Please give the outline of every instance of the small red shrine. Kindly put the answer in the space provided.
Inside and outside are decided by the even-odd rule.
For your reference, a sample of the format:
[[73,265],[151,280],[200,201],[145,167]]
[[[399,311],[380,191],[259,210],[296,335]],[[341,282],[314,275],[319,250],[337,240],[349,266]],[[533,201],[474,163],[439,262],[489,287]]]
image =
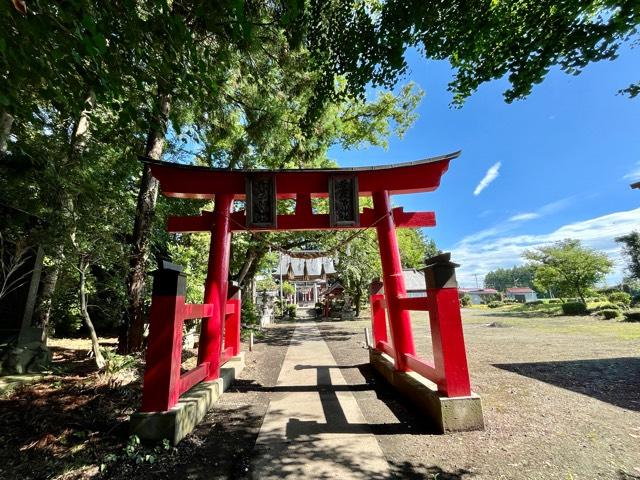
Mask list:
[[[214,199],[214,209],[195,216],[170,217],[168,221],[169,232],[212,232],[203,305],[184,304],[185,280],[179,269],[165,268],[155,274],[142,408],[142,412],[159,412],[171,410],[182,394],[201,381],[214,380],[220,376],[221,365],[240,353],[240,292],[228,284],[231,233],[241,231],[278,231],[376,228],[383,274],[381,283],[372,285],[372,363],[391,358],[393,371],[400,373],[412,371],[435,383],[441,398],[463,398],[471,395],[454,267],[446,255],[433,258],[425,269],[427,297],[407,297],[395,228],[415,228],[435,226],[435,212],[405,212],[402,207],[391,208],[391,195],[434,191],[452,160],[460,155],[456,153],[401,164],[371,167],[314,169],[250,170],[218,169],[162,162],[144,158],[165,196],[177,198]],[[182,323],[187,318],[203,318],[197,367],[186,373],[180,374]],[[432,363],[416,356],[410,316],[412,310],[429,311],[434,358]],[[295,214],[277,214],[277,202],[282,199],[295,199]],[[314,213],[312,199],[329,197],[329,214]],[[371,195],[374,208],[360,208],[359,198]],[[234,199],[244,201],[245,209],[233,212]]]

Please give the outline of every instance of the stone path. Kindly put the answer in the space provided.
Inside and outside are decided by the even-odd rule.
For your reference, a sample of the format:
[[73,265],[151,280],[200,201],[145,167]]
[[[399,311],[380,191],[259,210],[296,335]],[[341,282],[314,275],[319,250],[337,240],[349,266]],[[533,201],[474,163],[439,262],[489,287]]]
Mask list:
[[264,479],[279,478],[296,479],[300,478],[378,479],[389,478],[389,467],[385,458],[341,372],[341,368],[354,367],[338,367],[316,324],[311,322],[298,325],[293,335],[266,415],[257,440],[252,470],[254,478]]

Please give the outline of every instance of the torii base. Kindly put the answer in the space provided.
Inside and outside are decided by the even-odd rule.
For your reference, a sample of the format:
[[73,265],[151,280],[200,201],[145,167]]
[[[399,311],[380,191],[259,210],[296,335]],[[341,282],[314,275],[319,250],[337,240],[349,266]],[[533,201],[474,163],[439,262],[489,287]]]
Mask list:
[[181,395],[177,404],[167,412],[137,412],[130,416],[130,431],[132,435],[137,435],[142,441],[159,442],[167,438],[174,446],[195,429],[222,394],[238,376],[245,366],[244,351],[230,359],[221,367],[221,375],[219,379],[199,383]]
[[438,393],[436,385],[429,380],[414,372],[400,372],[394,369],[393,359],[380,351],[370,348],[369,352],[370,362],[373,367],[401,396],[407,399],[412,403],[433,422],[437,430],[441,433],[478,430],[484,430],[484,423],[481,399],[477,394],[473,393],[468,397],[459,397],[451,398],[445,397]]

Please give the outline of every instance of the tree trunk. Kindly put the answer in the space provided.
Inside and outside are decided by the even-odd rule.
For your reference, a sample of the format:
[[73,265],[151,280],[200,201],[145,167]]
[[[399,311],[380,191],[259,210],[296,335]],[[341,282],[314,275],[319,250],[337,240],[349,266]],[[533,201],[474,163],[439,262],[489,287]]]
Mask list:
[[[145,164],[138,196],[130,258],[130,270],[127,282],[127,290],[129,302],[127,315],[119,339],[119,353],[128,353],[140,351],[143,345],[144,323],[144,290],[146,278],[146,268],[149,252],[149,245],[159,186],[158,182],[151,174],[149,166]],[[163,151],[169,111],[170,107],[170,96],[165,94],[158,94],[159,112],[148,134],[145,152],[145,156],[159,160]]]
[[355,315],[356,319],[359,318],[361,309],[362,295],[359,288],[359,292],[356,294],[354,299],[355,303]]
[[11,115],[3,111],[0,115],[0,155],[4,154],[7,149],[7,145],[14,119]]
[[576,289],[581,302],[586,306],[587,305],[586,298],[585,300],[584,294],[582,290],[578,285]]
[[70,159],[75,159],[75,156],[81,153],[84,148],[89,137],[89,131],[90,119],[89,114],[95,106],[95,93],[91,89],[84,98],[85,107],[82,111],[75,125],[70,142]]
[[240,286],[242,286],[248,272],[250,268],[254,262],[257,255],[255,248],[249,246],[249,250],[247,253],[247,257],[237,277],[237,281]]
[[60,270],[58,262],[55,262],[45,273],[38,292],[37,300],[37,305],[35,311],[36,318],[34,324],[42,329],[42,341],[46,343],[48,335],[48,328],[53,298],[55,291]]
[[[41,285],[37,300],[36,311],[36,322],[43,331],[42,341],[46,342],[53,296],[55,291],[60,270],[60,263],[64,258],[64,242],[60,241],[58,245],[53,248],[54,265],[49,268]],[[91,89],[84,98],[84,106],[74,126],[70,140],[67,161],[72,162],[81,154],[89,138],[90,112],[95,106],[95,94]],[[60,203],[58,207],[69,228],[69,236],[72,242],[75,243],[75,226],[74,211],[75,207],[73,199],[66,190],[60,189]]]
[[96,332],[88,311],[87,306],[86,281],[86,273],[88,266],[83,260],[80,260],[78,269],[80,277],[79,286],[79,296],[81,308],[81,312],[85,325],[89,332],[92,346],[92,350],[98,369],[102,369],[105,365],[105,361],[100,350],[100,346]]

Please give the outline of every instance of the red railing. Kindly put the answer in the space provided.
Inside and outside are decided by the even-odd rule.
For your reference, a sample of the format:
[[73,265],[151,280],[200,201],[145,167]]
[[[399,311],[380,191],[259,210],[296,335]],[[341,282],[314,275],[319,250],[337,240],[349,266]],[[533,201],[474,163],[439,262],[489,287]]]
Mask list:
[[[182,394],[209,376],[209,362],[201,362],[195,368],[181,374],[183,327],[184,320],[210,317],[214,310],[214,304],[185,304],[186,276],[177,266],[165,263],[164,267],[154,273],[154,284],[151,308],[149,319],[150,323],[143,388],[142,412],[168,411],[175,405]],[[240,290],[236,287],[229,287],[229,293],[226,305],[224,327],[224,343],[221,354],[221,365],[240,352],[240,323],[241,305]]]
[[[370,298],[371,308],[373,342],[375,348],[391,357],[396,367],[400,364],[428,379],[436,384],[439,392],[448,397],[458,397],[469,396],[471,392],[457,286],[447,286],[436,288],[438,282],[431,281],[435,277],[427,272],[427,284],[431,283],[432,288],[425,288],[427,297],[414,297],[402,296],[395,299],[402,310],[419,311],[428,311],[433,351],[433,362],[429,362],[410,352],[403,352],[401,348],[402,342],[393,342],[393,345],[389,344],[387,336],[387,316],[385,294],[382,293],[382,283],[374,282],[371,286],[371,294]],[[443,265],[433,265],[437,268]]]

